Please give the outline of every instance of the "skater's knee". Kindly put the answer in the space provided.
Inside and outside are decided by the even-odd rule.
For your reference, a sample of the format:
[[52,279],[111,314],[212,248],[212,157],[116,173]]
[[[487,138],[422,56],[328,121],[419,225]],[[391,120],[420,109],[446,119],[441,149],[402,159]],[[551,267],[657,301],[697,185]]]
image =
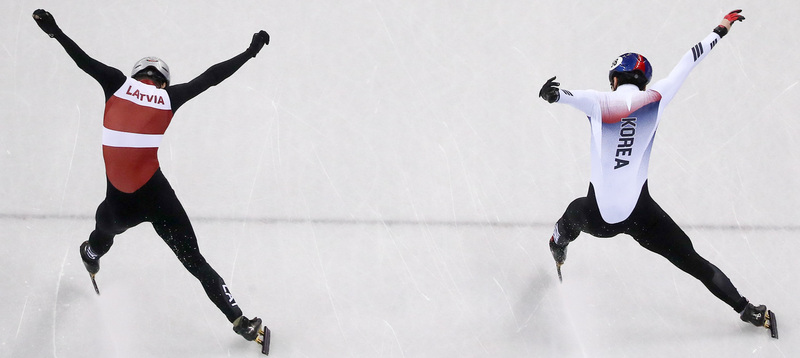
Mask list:
[[124,225],[117,221],[113,219],[107,218],[97,218],[95,225],[95,229],[94,231],[106,237],[112,237],[123,233],[130,227]]
[[562,217],[562,218],[558,220],[554,226],[553,234],[553,238],[560,244],[567,244],[575,240],[579,236],[581,231],[581,227]]

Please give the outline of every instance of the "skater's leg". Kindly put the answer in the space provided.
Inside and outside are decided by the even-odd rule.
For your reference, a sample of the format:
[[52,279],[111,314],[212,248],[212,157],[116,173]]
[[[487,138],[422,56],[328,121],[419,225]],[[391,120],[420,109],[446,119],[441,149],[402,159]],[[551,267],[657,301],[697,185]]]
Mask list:
[[199,280],[209,298],[226,316],[231,323],[243,314],[238,306],[223,280],[219,275],[207,262],[198,249],[197,241],[191,227],[164,221],[157,221],[152,224],[158,233],[170,247],[188,271]]
[[200,253],[196,237],[188,216],[169,185],[159,170],[158,175],[162,186],[155,201],[157,209],[152,212],[157,213],[149,219],[158,234],[172,250],[187,270],[200,281],[208,297],[226,316],[231,323],[243,314],[233,298],[224,281]]
[[136,195],[121,192],[115,188],[109,181],[107,185],[106,197],[97,208],[95,216],[96,225],[88,240],[89,244],[88,246],[92,256],[102,257],[109,251],[114,242],[114,237],[124,232],[128,229],[141,223],[144,219],[138,208],[136,201]]
[[555,242],[560,245],[565,245],[577,238],[581,231],[597,237],[611,237],[617,235],[619,231],[616,226],[605,222],[600,214],[595,195],[593,186],[591,184],[586,197],[577,198],[570,203],[562,216],[557,222],[554,231],[553,237]]
[[741,312],[747,304],[746,298],[742,297],[726,275],[718,268],[699,255],[695,250],[689,237],[685,233],[658,204],[653,201],[645,191],[642,195],[646,202],[637,205],[629,234],[643,247],[666,258],[674,265],[702,282],[711,293],[730,306],[737,312]]
[[125,231],[116,224],[117,223],[106,199],[98,206],[95,217],[96,223],[95,228],[89,237],[89,247],[98,258],[107,253],[110,249],[114,242],[114,238],[116,235]]
[[561,280],[561,266],[565,263],[568,244],[576,239],[581,232],[585,232],[596,237],[612,237],[619,233],[621,227],[618,225],[608,224],[603,220],[598,207],[593,186],[590,184],[587,196],[576,199],[571,202],[560,219],[556,223],[551,237],[549,243],[549,247],[553,258],[556,264],[559,279]]

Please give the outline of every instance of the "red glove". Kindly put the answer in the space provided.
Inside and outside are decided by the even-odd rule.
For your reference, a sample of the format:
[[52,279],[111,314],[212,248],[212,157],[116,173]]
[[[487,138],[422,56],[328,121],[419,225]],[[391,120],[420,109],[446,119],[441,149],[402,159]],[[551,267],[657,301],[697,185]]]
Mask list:
[[725,16],[724,19],[730,21],[731,25],[736,21],[742,21],[746,18],[740,14],[742,10],[741,9],[737,9],[737,10],[732,11]]
[[746,18],[740,14],[742,10],[738,9],[728,13],[723,19],[722,23],[716,27],[713,31],[718,34],[721,38],[725,36],[728,32],[729,28],[732,26],[735,21],[742,21]]

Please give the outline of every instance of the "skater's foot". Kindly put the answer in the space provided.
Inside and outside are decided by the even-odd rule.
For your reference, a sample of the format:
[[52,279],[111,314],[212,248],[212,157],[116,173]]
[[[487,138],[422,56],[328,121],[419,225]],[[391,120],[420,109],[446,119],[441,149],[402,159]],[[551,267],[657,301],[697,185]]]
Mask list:
[[241,316],[233,322],[233,328],[234,332],[244,337],[246,340],[251,341],[255,340],[259,334],[259,330],[261,329],[262,321],[260,318],[256,317],[251,320],[243,316]]
[[772,338],[778,339],[778,333],[777,320],[774,313],[772,311],[767,309],[765,305],[756,306],[748,302],[744,310],[739,314],[742,321],[750,323],[758,327],[763,327],[769,330]]
[[551,236],[549,243],[550,250],[553,257],[555,261],[558,266],[562,265],[565,261],[567,252],[567,244],[561,245],[555,242],[554,237]]
[[84,241],[80,246],[80,254],[85,267],[91,275],[95,275],[99,270],[99,257],[91,248],[88,241]]
[[740,317],[742,321],[751,323],[756,326],[761,327],[765,326],[765,322],[767,321],[767,310],[766,306],[762,305],[756,306],[748,302],[748,303],[744,310],[740,313]]

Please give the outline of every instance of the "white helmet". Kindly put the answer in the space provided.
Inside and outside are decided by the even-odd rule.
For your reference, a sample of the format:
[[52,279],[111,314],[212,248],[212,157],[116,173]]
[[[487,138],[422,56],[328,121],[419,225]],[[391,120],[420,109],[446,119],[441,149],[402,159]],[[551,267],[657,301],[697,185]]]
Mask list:
[[[137,61],[133,68],[131,73],[131,77],[133,77],[141,72],[146,70],[150,68],[154,69],[159,75],[165,79],[167,86],[170,81],[170,73],[168,65],[164,61],[159,58],[155,57],[145,57],[138,61]],[[150,73],[147,75],[155,75],[155,73]]]

